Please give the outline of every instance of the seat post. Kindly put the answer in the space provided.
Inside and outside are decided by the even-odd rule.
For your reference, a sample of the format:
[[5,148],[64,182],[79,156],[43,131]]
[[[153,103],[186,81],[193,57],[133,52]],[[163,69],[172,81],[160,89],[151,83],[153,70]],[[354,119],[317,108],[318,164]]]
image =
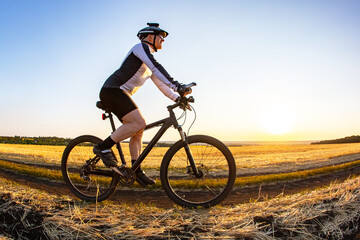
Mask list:
[[108,112],[108,117],[109,117],[112,129],[113,132],[116,130],[114,122],[112,113],[110,112]]
[[[125,157],[124,156],[120,143],[116,143],[116,147],[118,150],[121,161],[123,165],[126,165]],[[116,130],[114,122],[112,113],[110,112],[108,112],[108,117],[109,117],[113,133]]]

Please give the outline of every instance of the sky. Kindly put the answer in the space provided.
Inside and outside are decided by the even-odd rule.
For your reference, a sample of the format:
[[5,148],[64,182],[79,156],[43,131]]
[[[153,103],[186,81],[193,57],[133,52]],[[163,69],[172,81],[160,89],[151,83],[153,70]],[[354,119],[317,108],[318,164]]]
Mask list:
[[[119,67],[129,50],[139,42],[135,34],[149,22],[158,22],[162,28],[169,32],[162,49],[153,55],[176,80],[184,83],[197,82],[192,92],[195,99],[196,120],[189,133],[211,135],[225,141],[299,141],[331,139],[360,134],[360,0],[317,0],[291,1],[287,0],[219,1],[204,0],[160,1],[155,0],[103,1],[54,1],[0,0],[0,136],[53,136],[74,138],[79,135],[90,134],[105,138],[110,134],[109,122],[101,120],[102,111],[95,107],[101,87],[106,79]],[[148,123],[167,117],[166,106],[172,104],[149,80],[133,97]],[[177,140],[180,136],[171,128],[162,140]],[[186,132],[195,117],[194,112],[189,112],[184,127]],[[155,132],[150,130],[143,138],[148,141]]]

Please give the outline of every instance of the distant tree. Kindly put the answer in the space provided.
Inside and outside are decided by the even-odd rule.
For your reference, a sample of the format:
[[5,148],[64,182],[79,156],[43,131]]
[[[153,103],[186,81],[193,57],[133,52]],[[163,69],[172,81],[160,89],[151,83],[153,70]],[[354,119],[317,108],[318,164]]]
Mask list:
[[338,139],[329,140],[325,140],[317,142],[310,143],[313,144],[331,144],[348,143],[356,143],[360,142],[360,135],[352,135],[354,136],[350,136]]
[[4,136],[0,136],[0,143],[17,144],[22,144],[41,145],[66,145],[72,140],[69,138],[49,137],[32,137],[16,136],[12,137]]

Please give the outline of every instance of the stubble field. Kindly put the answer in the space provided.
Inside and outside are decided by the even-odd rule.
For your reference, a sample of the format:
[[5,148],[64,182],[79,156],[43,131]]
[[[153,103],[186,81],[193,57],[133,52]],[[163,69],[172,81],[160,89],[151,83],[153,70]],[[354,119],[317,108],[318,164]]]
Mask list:
[[[354,171],[354,176],[344,182],[333,183],[329,186],[311,191],[305,191],[291,195],[281,194],[274,198],[251,199],[248,203],[219,206],[209,209],[188,210],[175,206],[162,208],[158,206],[128,202],[121,204],[108,201],[96,204],[83,203],[70,195],[53,195],[1,178],[0,203],[1,228],[5,236],[13,238],[34,239],[34,231],[44,239],[205,239],[354,239],[359,228],[360,208],[360,179]],[[249,175],[261,175],[271,173],[284,173],[327,166],[354,161],[360,159],[360,144],[336,144],[334,145],[295,145],[263,146],[242,146],[230,147],[238,167],[238,178]],[[0,144],[0,159],[22,162],[53,165],[59,165],[64,146],[44,146]],[[167,148],[158,148],[145,160],[144,165],[148,168],[157,168]],[[125,155],[128,156],[126,145],[124,145]]]
[[[360,153],[360,143],[353,143],[351,144],[337,144],[315,145],[271,145],[249,146],[233,146],[229,147],[235,159],[238,168],[238,172],[244,174],[268,171],[279,172],[294,171],[313,167],[317,167],[339,163],[339,160],[335,162],[331,159],[339,156]],[[21,162],[45,164],[52,165],[60,165],[62,154],[65,148],[64,146],[23,145],[9,144],[0,144],[0,158],[13,160]],[[159,168],[162,158],[168,149],[167,147],[158,147],[153,149],[142,165],[146,168]],[[125,142],[122,146],[126,160],[130,163],[130,158],[127,144]],[[346,163],[347,158],[340,161]],[[116,150],[113,151],[117,154]]]

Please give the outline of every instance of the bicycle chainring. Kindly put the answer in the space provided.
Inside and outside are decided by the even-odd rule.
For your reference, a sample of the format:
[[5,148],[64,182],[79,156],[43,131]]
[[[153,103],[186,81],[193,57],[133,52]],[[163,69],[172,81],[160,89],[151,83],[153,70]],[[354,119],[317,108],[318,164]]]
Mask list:
[[135,182],[136,178],[135,172],[129,168],[123,166],[118,168],[118,169],[122,174],[120,175],[119,173],[119,177],[121,185],[126,186],[134,185],[132,184]]

